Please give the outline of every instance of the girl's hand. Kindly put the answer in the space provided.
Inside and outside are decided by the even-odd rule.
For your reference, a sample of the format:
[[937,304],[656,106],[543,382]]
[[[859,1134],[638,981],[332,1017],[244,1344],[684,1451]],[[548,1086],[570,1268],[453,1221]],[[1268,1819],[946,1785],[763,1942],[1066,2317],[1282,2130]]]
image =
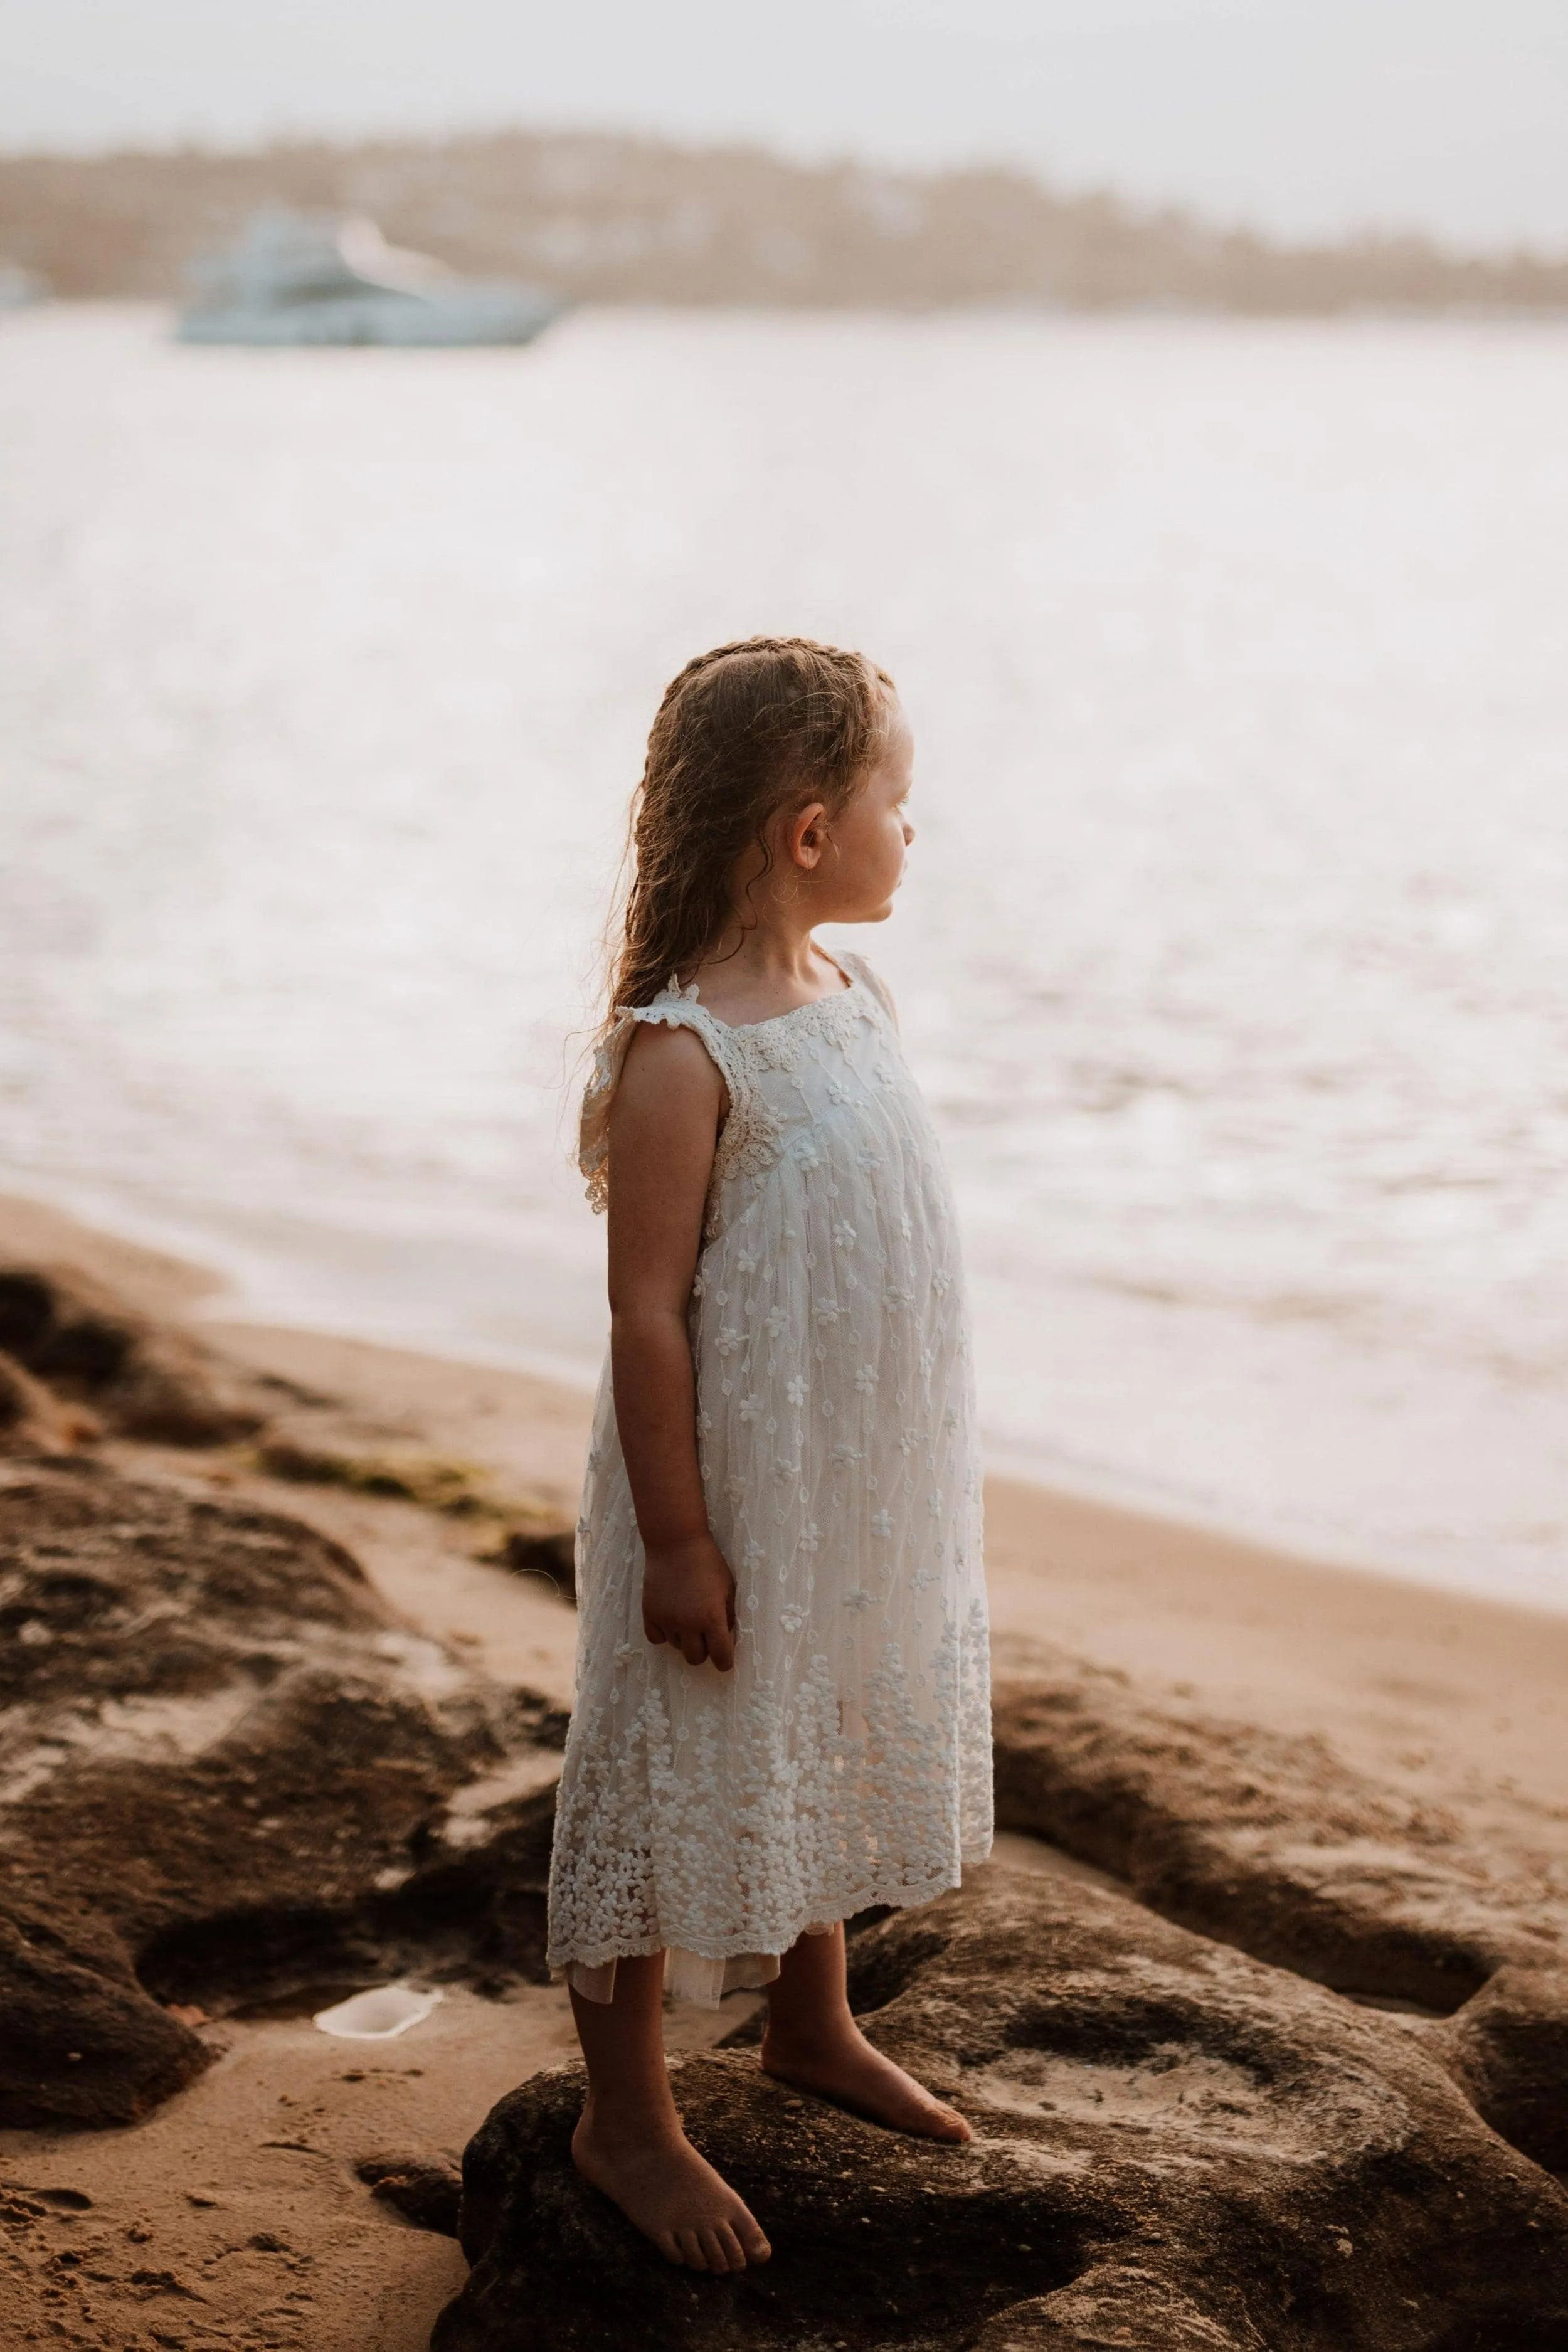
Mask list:
[[647,1547],[642,1600],[644,1629],[649,1643],[671,1643],[692,1666],[710,1661],[721,1672],[729,1672],[734,1664],[735,1581],[727,1561],[710,1534],[668,1544]]

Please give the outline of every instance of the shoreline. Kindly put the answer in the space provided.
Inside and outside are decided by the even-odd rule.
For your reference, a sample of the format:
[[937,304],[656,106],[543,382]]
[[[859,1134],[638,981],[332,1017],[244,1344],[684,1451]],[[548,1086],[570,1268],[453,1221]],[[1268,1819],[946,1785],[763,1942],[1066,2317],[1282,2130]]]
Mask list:
[[[312,1286],[312,1258],[333,1231],[310,1227],[297,1264],[289,1264],[278,1237],[202,1225],[201,1220],[66,1184],[54,1202],[9,1190],[15,1175],[0,1174],[0,1234],[17,1223],[38,1234],[87,1235],[112,1269],[126,1251],[185,1269],[178,1309],[215,1334],[232,1327],[286,1331],[329,1345],[341,1341],[534,1382],[591,1402],[599,1378],[602,1350],[585,1354],[571,1335],[583,1315],[580,1266],[551,1270],[563,1294],[546,1304],[538,1339],[485,1341],[440,1315],[422,1332],[417,1310],[404,1318],[356,1309],[352,1294],[364,1290],[366,1267],[359,1265],[320,1313],[304,1303]],[[1146,1528],[1169,1528],[1180,1537],[1232,1547],[1304,1570],[1350,1575],[1458,1601],[1471,1600],[1568,1625],[1568,1580],[1559,1596],[1529,1580],[1480,1583],[1451,1571],[1440,1553],[1377,1549],[1373,1538],[1336,1539],[1304,1525],[1172,1491],[1157,1471],[1128,1470],[1066,1457],[1054,1440],[989,1433],[981,1428],[987,1480],[1028,1487],[1061,1506],[1105,1512]],[[386,1257],[371,1274],[391,1278],[399,1245],[395,1236],[369,1234],[358,1243]],[[539,1270],[524,1258],[513,1268],[498,1255],[488,1275],[538,1286]]]
[[[1568,1805],[1568,1612],[1418,1580],[1402,1571],[1300,1552],[1248,1532],[1023,1475],[1011,1466],[986,1473],[987,1567],[998,1673],[1022,1668],[1040,1645],[1069,1647],[1110,1667],[1163,1685],[1169,1696],[1292,1731],[1332,1735],[1366,1767],[1411,1787],[1536,1790],[1539,1802]],[[489,1465],[574,1518],[593,1406],[592,1388],[499,1362],[226,1312],[225,1276],[207,1266],[87,1224],[46,1202],[0,1193],[0,1255],[72,1261],[153,1315],[189,1320],[205,1342],[248,1369],[331,1392],[368,1429],[398,1433]],[[268,1497],[350,1542],[380,1544],[378,1507],[361,1497],[262,1478]],[[550,1603],[540,1622],[551,1633],[535,1664],[556,1704],[572,1696],[558,1614]],[[462,1633],[494,1672],[516,1674],[510,1636],[504,1663],[485,1654],[497,1637],[482,1609]],[[423,1617],[429,1602],[402,1591],[388,1596]],[[479,1570],[479,1591],[498,1580]]]

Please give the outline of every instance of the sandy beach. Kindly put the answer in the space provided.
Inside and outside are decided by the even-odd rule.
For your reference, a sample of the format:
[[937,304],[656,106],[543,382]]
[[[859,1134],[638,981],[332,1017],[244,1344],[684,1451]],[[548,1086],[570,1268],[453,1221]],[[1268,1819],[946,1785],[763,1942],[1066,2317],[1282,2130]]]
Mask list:
[[[16,2230],[0,2282],[0,2336],[7,2345],[310,2347],[310,2352],[423,2352],[435,2316],[466,2275],[458,2247],[372,2198],[354,2168],[383,2150],[458,2152],[501,2093],[574,2049],[563,1992],[541,1984],[513,1988],[499,2000],[454,1984],[427,2021],[395,2042],[358,2045],[318,2032],[308,2015],[225,2017],[199,2028],[217,2055],[205,2073],[135,2124],[110,2130],[9,2129],[0,2133],[0,2167]],[[1461,1823],[1466,1837],[1549,1881],[1568,1864],[1568,1619],[1311,1561],[1004,1478],[987,1486],[988,1559],[998,1675],[1024,1683],[1066,1653],[1176,1718],[1225,1719],[1276,1734]],[[571,1519],[592,1403],[586,1395],[521,1375],[317,1334],[232,1322],[202,1272],[82,1227],[37,1202],[0,1202],[0,1257],[18,1265],[68,1262],[158,1319],[185,1320],[226,1363],[318,1400],[312,1411],[342,1448],[465,1465],[542,1522]],[[96,1453],[125,1476],[290,1514],[348,1548],[395,1620],[496,1680],[570,1705],[574,1617],[545,1583],[494,1564],[495,1525],[400,1498],[269,1475],[253,1444],[193,1449],[109,1435]],[[720,2013],[672,2011],[671,2046],[694,2050],[731,2030],[752,2001],[739,1995]],[[1005,1859],[1070,1878],[1100,1874],[1042,1842],[1005,1835]]]

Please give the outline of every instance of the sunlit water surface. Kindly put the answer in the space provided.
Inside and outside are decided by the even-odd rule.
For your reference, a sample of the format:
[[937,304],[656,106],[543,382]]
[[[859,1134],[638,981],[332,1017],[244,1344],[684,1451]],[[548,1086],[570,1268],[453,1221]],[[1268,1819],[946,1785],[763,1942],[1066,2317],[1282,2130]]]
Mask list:
[[152,312],[92,309],[12,317],[0,327],[0,1178],[221,1262],[254,1311],[584,1373],[599,1352],[601,1238],[566,1161],[567,1091],[624,806],[662,682],[696,648],[762,628],[862,644],[898,676],[919,737],[918,847],[895,919],[872,939],[947,1143],[968,1240],[984,1420],[996,1461],[1433,1580],[1568,1603],[1568,337],[1563,326],[583,314],[521,353],[182,351]]

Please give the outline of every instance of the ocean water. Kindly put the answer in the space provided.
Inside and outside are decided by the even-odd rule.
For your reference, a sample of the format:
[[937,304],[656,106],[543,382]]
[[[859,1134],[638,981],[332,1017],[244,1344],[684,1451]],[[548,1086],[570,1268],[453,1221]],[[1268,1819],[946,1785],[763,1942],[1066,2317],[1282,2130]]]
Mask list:
[[648,719],[666,677],[695,649],[763,628],[861,644],[898,677],[918,735],[917,844],[895,919],[870,938],[945,1138],[966,1231],[986,1436],[1000,1465],[1440,1583],[1568,1605],[1568,326],[1521,323],[581,313],[524,352],[221,352],[175,348],[152,310],[62,307],[0,322],[0,1181],[205,1256],[229,1272],[247,1310],[589,1376],[602,1343],[601,1237],[570,1168],[571,1072],[593,1011],[596,941]]

